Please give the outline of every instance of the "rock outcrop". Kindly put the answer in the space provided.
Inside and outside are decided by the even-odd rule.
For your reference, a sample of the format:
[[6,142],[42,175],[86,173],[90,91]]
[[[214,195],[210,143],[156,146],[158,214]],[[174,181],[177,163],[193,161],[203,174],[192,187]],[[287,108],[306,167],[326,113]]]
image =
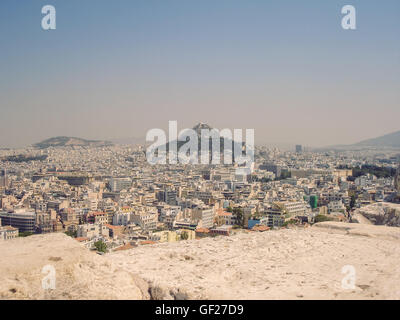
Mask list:
[[[323,222],[310,228],[273,230],[261,233],[245,232],[229,237],[209,238],[198,240],[142,246],[134,249],[110,254],[110,258],[121,267],[137,274],[148,282],[151,288],[157,288],[158,296],[164,298],[177,298],[177,292],[190,299],[400,299],[400,242],[399,238],[400,228],[343,223]],[[342,283],[346,276],[346,266],[355,267],[355,284],[353,289],[342,288]]]
[[[400,299],[400,228],[346,223],[324,222],[308,228],[272,230],[265,232],[241,232],[230,237],[220,237],[141,246],[129,250],[114,252],[101,256],[87,250],[76,241],[62,234],[48,234],[0,242],[0,299],[7,299]],[[56,289],[43,289],[42,281],[53,267],[56,273]],[[349,266],[354,269],[354,287],[342,287]]]
[[147,283],[132,273],[115,266],[111,260],[90,251],[83,247],[75,240],[63,234],[54,233],[45,235],[38,235],[0,242],[0,299],[149,299]]
[[360,223],[367,223],[369,222],[375,225],[384,225],[391,226],[400,227],[400,204],[386,202],[372,204],[358,209],[353,213],[353,221]]

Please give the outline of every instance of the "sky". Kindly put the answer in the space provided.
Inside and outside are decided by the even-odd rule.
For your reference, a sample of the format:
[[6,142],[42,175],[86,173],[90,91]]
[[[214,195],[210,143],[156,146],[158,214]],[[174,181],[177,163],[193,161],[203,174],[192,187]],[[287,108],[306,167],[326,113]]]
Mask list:
[[[255,129],[255,143],[300,144],[308,146],[325,146],[335,144],[348,144],[400,130],[400,1],[396,0],[323,0],[116,0],[112,1],[96,0],[1,0],[0,8],[0,147],[21,147],[55,136],[72,136],[90,139],[115,139],[146,136],[147,131],[154,128],[168,129],[168,120],[177,120],[179,129],[192,127],[199,122],[204,122],[216,128]],[[56,30],[42,30],[42,7],[49,4],[56,8]],[[356,8],[356,30],[343,30],[341,8],[349,4]]]

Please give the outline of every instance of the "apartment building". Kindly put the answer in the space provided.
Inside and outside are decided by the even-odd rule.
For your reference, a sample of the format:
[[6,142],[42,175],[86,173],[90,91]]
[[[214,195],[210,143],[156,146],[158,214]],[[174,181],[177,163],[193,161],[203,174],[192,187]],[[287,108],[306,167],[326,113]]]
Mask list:
[[192,219],[197,221],[201,221],[201,227],[204,228],[212,228],[214,224],[214,210],[213,208],[205,207],[200,207],[192,209]]
[[108,237],[109,233],[109,229],[105,225],[97,224],[85,224],[77,226],[77,237],[80,238],[86,238],[91,239],[102,236],[103,237]]
[[16,213],[0,212],[0,219],[2,220],[2,224],[5,225],[11,226],[18,229],[20,233],[23,232],[29,232],[34,233],[35,231],[35,226],[36,214],[33,212],[20,212]]
[[153,230],[157,228],[158,216],[157,214],[151,213],[143,212],[141,213],[136,213],[131,215],[131,222],[136,224],[139,225],[142,229],[147,230]]

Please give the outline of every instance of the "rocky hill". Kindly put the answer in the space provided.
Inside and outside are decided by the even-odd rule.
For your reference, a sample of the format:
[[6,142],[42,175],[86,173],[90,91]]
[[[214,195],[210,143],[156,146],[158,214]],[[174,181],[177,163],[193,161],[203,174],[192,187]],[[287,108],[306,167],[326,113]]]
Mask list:
[[[0,253],[2,260],[0,267],[0,299],[7,299],[176,299],[400,299],[400,228],[355,224],[325,222],[306,229],[285,229],[261,233],[243,232],[233,236],[143,246],[100,256],[83,248],[78,242],[62,234],[40,235],[0,242]],[[46,274],[42,274],[43,266],[53,266],[56,271],[56,290],[46,290],[42,289],[42,281]],[[342,288],[342,281],[346,275],[342,273],[344,266],[353,266],[356,273],[354,288]]]
[[96,140],[88,140],[80,138],[72,137],[60,136],[58,137],[53,137],[33,145],[35,147],[41,149],[52,147],[78,146],[89,146],[96,147],[107,146],[112,145],[112,143],[108,141]]
[[400,148],[400,131],[397,131],[392,133],[375,138],[366,140],[364,140],[354,145],[357,146],[364,146],[385,147],[389,147]]
[[384,202],[382,203],[377,203],[360,208],[355,211],[353,215],[353,221],[366,224],[383,225],[400,227],[400,204]]
[[[147,284],[134,274],[115,265],[111,260],[98,255],[81,246],[77,241],[63,234],[53,233],[54,234],[39,235],[0,242],[0,253],[1,257],[0,272],[0,299],[149,299]],[[49,283],[47,277],[54,267],[55,273],[55,289],[43,290],[42,281]]]

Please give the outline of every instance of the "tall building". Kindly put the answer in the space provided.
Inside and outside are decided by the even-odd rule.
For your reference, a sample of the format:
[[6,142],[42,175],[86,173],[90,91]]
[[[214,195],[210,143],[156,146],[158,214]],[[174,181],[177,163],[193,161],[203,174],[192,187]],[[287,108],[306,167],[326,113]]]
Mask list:
[[170,205],[176,205],[177,201],[177,191],[167,189],[169,190],[161,191],[157,194],[157,199]]
[[8,213],[9,212],[0,212],[0,217],[2,221],[2,224],[8,226],[6,225],[11,226],[15,228],[18,228],[19,232],[29,232],[34,233],[35,229],[36,215],[34,212]]
[[399,164],[397,169],[396,172],[394,179],[394,186],[397,191],[397,192],[400,197],[400,164]]
[[8,185],[8,179],[6,169],[2,169],[1,171],[0,169],[0,187],[7,187]]
[[274,173],[276,177],[280,177],[281,176],[281,172],[282,170],[281,166],[277,165],[273,163],[265,163],[261,165],[260,165],[259,169],[261,170],[265,170]]
[[303,150],[302,145],[296,145],[295,149],[296,151],[296,153],[302,153]]

